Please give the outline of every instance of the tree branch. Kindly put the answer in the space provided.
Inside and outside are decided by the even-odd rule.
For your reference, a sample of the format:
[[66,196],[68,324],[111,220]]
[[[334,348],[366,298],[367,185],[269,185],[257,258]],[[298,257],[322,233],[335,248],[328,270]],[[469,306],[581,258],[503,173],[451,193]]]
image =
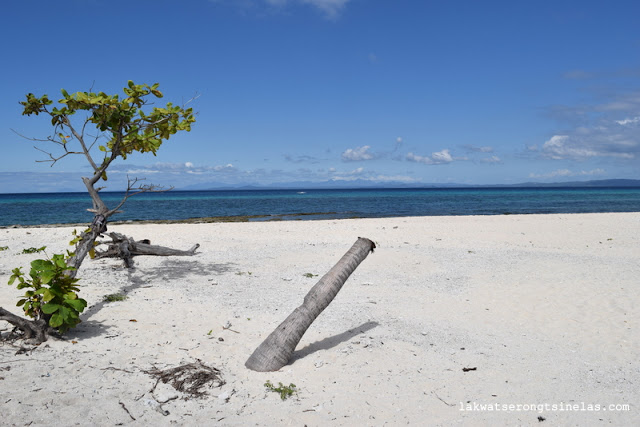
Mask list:
[[[165,192],[170,191],[175,187],[171,187],[167,189],[152,184],[148,185],[141,185],[135,189],[134,187],[139,181],[143,181],[145,179],[137,179],[139,178],[130,179],[127,175],[128,184],[127,189],[123,198],[116,207],[108,211],[108,216],[112,215],[119,212],[118,209],[121,208],[128,199],[129,198],[138,194],[149,192]],[[131,190],[139,190],[132,193]]]
[[83,126],[83,131],[80,135],[72,125],[69,119],[65,115],[64,119],[64,123],[67,125],[74,136],[77,139],[83,150],[83,153],[91,165],[95,172],[98,168],[91,155],[84,141],[84,128],[89,121],[89,119],[85,119],[85,123]]
[[[36,162],[51,162],[51,167],[60,160],[69,155],[74,154],[83,154],[82,152],[78,152],[68,151],[66,147],[66,144],[61,144],[64,148],[65,149],[65,153],[58,157],[54,157],[52,153],[46,151],[34,146],[35,149],[44,153],[48,155],[51,158],[48,160],[36,160]],[[52,141],[57,143],[59,143],[56,141]]]

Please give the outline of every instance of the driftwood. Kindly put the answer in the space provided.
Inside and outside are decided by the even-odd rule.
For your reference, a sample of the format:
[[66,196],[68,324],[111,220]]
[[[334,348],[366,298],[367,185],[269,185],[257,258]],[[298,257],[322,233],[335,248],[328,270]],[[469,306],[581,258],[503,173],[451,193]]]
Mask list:
[[[16,315],[0,307],[0,319],[8,322],[14,325],[18,329],[24,333],[20,338],[25,340],[26,343],[33,344],[39,344],[47,340],[47,336],[55,335],[56,332],[54,328],[50,327],[45,319],[30,320]],[[8,337],[13,336],[10,333]]]
[[148,239],[136,241],[134,239],[118,233],[112,232],[106,234],[110,236],[113,240],[98,243],[98,245],[104,244],[108,245],[107,249],[102,251],[96,251],[95,258],[104,258],[109,257],[122,258],[127,268],[133,268],[133,256],[140,255],[167,256],[193,256],[200,245],[196,244],[188,250],[179,250],[162,246],[152,245]]
[[329,305],[351,274],[376,246],[372,240],[359,237],[357,241],[332,269],[317,282],[304,298],[303,304],[297,308],[265,339],[244,364],[249,369],[260,372],[276,371],[287,364],[304,333],[323,310]]

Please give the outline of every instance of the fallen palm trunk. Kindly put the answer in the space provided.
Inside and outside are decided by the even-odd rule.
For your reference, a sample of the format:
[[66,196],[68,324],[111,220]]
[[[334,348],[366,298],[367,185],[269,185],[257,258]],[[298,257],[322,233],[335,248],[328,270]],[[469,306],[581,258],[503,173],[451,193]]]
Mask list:
[[96,252],[96,258],[113,257],[122,258],[129,269],[133,266],[133,262],[132,257],[138,255],[171,256],[189,256],[194,255],[197,248],[200,248],[198,243],[188,250],[179,250],[161,246],[151,245],[148,240],[136,241],[121,234],[112,232],[107,234],[112,238],[112,242],[101,242],[101,244],[108,244],[108,248],[104,251]]
[[304,303],[293,311],[262,343],[253,353],[244,365],[248,368],[260,372],[275,371],[286,365],[303,335],[316,318],[331,302],[351,274],[376,246],[371,240],[364,238],[359,238],[356,242],[329,272],[323,276],[304,298]]

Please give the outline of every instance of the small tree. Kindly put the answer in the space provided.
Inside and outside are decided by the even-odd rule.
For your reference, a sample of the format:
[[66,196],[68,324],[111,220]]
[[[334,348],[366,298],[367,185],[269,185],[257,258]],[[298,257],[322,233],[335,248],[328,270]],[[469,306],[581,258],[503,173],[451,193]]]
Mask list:
[[[82,180],[92,200],[94,217],[92,225],[76,239],[76,250],[67,258],[64,273],[69,279],[74,279],[80,266],[88,253],[93,249],[97,237],[106,230],[107,221],[112,215],[116,214],[130,196],[138,193],[159,190],[154,185],[139,185],[137,179],[129,180],[125,195],[116,206],[108,208],[98,193],[102,188],[96,186],[102,181],[108,181],[107,169],[118,158],[126,159],[129,154],[150,152],[155,155],[163,142],[179,131],[189,131],[195,119],[192,109],[167,103],[164,108],[155,107],[149,108],[150,99],[163,97],[157,83],[150,86],[146,84],[138,85],[130,80],[124,90],[125,95],[121,100],[118,94],[108,95],[103,92],[77,92],[70,95],[65,89],[61,90],[63,98],[58,101],[59,106],[52,107],[53,101],[46,95],[38,97],[30,92],[20,104],[24,107],[23,115],[45,115],[50,118],[53,129],[52,135],[43,140],[28,138],[32,140],[49,142],[58,146],[62,152],[55,154],[36,148],[49,156],[45,161],[54,164],[69,155],[83,156],[91,167],[92,174]],[[8,312],[0,307],[0,320],[7,320],[28,334],[24,326],[25,320]],[[95,127],[97,134],[91,135],[87,130]],[[30,325],[41,331],[44,326]],[[82,120],[75,118],[84,113]],[[43,341],[41,333],[38,340]]]
[[[72,271],[73,276],[88,253],[98,235],[105,230],[108,218],[115,214],[130,196],[137,193],[156,190],[154,186],[141,185],[136,188],[137,180],[129,181],[126,195],[116,207],[108,208],[99,195],[100,188],[95,185],[101,181],[107,181],[107,168],[119,157],[123,159],[135,152],[143,153],[150,152],[155,155],[164,140],[168,140],[171,135],[183,130],[189,131],[195,118],[191,108],[185,108],[168,103],[164,108],[153,107],[148,113],[143,108],[149,104],[149,97],[163,98],[163,94],[158,89],[159,83],[150,86],[146,84],[135,85],[133,81],[128,81],[128,85],[123,90],[126,96],[121,100],[118,95],[108,95],[104,93],[82,92],[70,94],[62,88],[63,98],[58,101],[62,108],[50,107],[53,102],[45,95],[39,98],[30,93],[21,104],[24,108],[23,115],[38,115],[42,113],[48,115],[54,128],[53,134],[45,140],[54,143],[62,149],[62,153],[57,156],[45,151],[52,165],[68,155],[80,155],[85,157],[94,173],[89,177],[81,177],[93,203],[94,221],[90,230],[81,236],[75,255],[69,259],[68,265],[77,269]],[[72,118],[79,112],[87,112],[86,117],[77,124],[72,123]],[[97,135],[91,136],[86,132],[87,126],[93,126],[99,131]],[[101,154],[101,159],[97,160],[94,149],[96,145]],[[103,138],[107,142],[99,144]]]

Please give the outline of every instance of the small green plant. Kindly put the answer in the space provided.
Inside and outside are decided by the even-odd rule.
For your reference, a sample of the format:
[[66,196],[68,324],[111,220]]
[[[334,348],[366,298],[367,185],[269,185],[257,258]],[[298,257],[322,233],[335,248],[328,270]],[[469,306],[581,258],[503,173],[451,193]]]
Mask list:
[[9,247],[7,246],[2,246],[1,248],[0,246],[0,251],[4,251],[9,249]]
[[63,254],[54,254],[51,259],[38,259],[31,262],[31,268],[27,278],[20,268],[13,269],[8,284],[12,286],[17,279],[17,289],[28,289],[16,305],[23,308],[26,315],[37,320],[45,319],[50,326],[62,333],[80,323],[79,314],[86,308],[87,303],[84,299],[78,298],[77,292],[80,290],[76,284],[79,280],[68,276],[66,272],[75,269],[66,265],[66,260]]
[[264,385],[267,389],[267,390],[279,393],[282,400],[285,400],[290,397],[295,393],[297,394],[297,389],[295,384],[291,383],[290,382],[289,386],[284,386],[280,381],[278,387],[276,387],[268,380]]
[[110,294],[106,295],[103,297],[103,301],[108,302],[117,302],[126,300],[128,298],[126,295],[117,293],[119,294]]
[[302,275],[305,277],[310,278],[316,277],[319,275],[310,273],[306,273]]
[[21,253],[24,254],[30,254],[43,252],[46,248],[46,246],[43,246],[39,248],[32,247],[23,249]]

